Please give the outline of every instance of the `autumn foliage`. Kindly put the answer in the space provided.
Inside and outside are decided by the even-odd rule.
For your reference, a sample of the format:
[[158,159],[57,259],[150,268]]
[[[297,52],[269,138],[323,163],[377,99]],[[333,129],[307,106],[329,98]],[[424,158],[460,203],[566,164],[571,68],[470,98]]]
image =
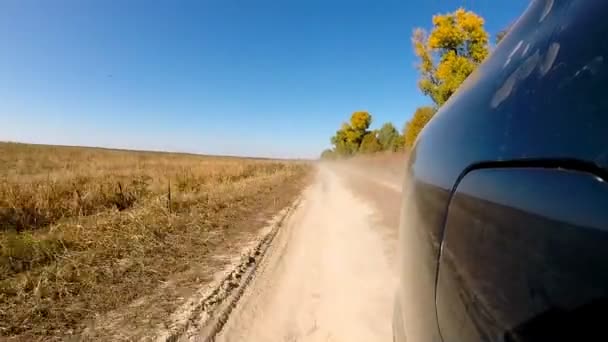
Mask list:
[[377,136],[377,132],[375,131],[371,131],[373,132],[368,132],[364,137],[360,145],[359,150],[360,153],[373,153],[378,152],[382,150],[382,146],[379,141]]
[[436,112],[457,90],[466,79],[489,54],[489,36],[484,27],[484,19],[473,12],[461,8],[451,13],[435,15],[432,19],[433,27],[430,33],[420,28],[414,30],[412,40],[414,51],[419,60],[418,68],[420,75],[418,86],[423,93],[432,99],[434,106],[421,107],[416,110],[411,120],[407,122],[404,128],[405,147],[411,150],[418,135]]
[[443,105],[464,81],[489,54],[489,36],[484,27],[484,19],[472,12],[461,8],[452,13],[433,16],[433,28],[429,34],[423,29],[419,28],[415,29],[412,39],[414,51],[420,61],[418,67],[421,75],[418,85],[422,92],[430,97],[438,108]]
[[345,156],[353,155],[357,153],[364,138],[368,131],[372,119],[370,113],[363,111],[353,112],[349,122],[342,123],[342,126],[331,139],[331,143],[335,146],[333,150],[336,155]]
[[[432,100],[432,105],[417,108],[411,119],[404,125],[402,134],[399,133],[392,123],[386,123],[378,131],[370,131],[371,115],[366,112],[354,112],[349,123],[344,123],[331,140],[333,148],[323,152],[322,158],[333,158],[353,155],[357,153],[371,153],[381,151],[399,151],[411,149],[414,145],[416,138],[437,111],[457,90],[466,79],[483,61],[490,54],[489,35],[484,28],[485,20],[473,12],[460,8],[453,12],[435,15],[432,19],[433,28],[429,31],[416,27],[412,37],[413,49],[418,61],[417,67],[420,73],[418,84],[419,89]],[[505,30],[497,39],[501,39],[508,30]]]
[[404,128],[404,136],[405,144],[406,148],[410,149],[412,148],[417,137],[421,131],[431,119],[435,112],[435,109],[432,107],[426,106],[428,107],[421,107],[416,110],[411,120],[407,122]]
[[395,151],[402,150],[404,145],[404,140],[392,123],[385,123],[380,130],[370,130],[369,128],[372,122],[372,118],[371,114],[365,111],[357,111],[352,114],[349,121],[343,123],[341,127],[330,140],[334,148],[325,150],[321,155],[321,159],[330,159],[351,156],[360,153],[369,154],[384,151]]

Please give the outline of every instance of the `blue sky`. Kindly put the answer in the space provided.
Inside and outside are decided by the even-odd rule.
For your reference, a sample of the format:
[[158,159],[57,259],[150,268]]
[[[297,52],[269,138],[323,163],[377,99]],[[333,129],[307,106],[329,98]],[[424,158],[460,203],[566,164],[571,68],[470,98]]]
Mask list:
[[486,20],[486,29],[493,35],[514,20],[525,8],[530,0],[420,0],[416,1],[240,0],[157,1],[113,0],[56,0],[52,1],[4,0],[0,5],[0,141],[9,141],[179,151],[199,153],[283,157],[314,157],[329,144],[329,137],[355,110],[369,110],[376,126],[391,120],[399,129],[418,106],[429,103],[416,87],[417,74],[410,39],[414,27],[430,27],[432,14],[452,11],[461,6],[481,14]]

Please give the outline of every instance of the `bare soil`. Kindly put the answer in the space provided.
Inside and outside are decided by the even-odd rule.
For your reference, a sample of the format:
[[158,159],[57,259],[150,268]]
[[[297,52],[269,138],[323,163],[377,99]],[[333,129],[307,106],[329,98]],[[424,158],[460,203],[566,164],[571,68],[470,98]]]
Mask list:
[[[394,251],[396,242],[395,221],[399,206],[383,207],[381,202],[377,202],[379,193],[371,189],[382,189],[382,184],[357,172],[353,173],[332,163],[320,166],[313,185],[304,193],[302,203],[280,232],[259,269],[254,279],[216,340],[221,341],[392,341],[391,321],[394,292],[397,279]],[[391,198],[399,197],[398,184],[382,190],[384,194],[390,193]],[[191,337],[193,341],[204,341],[206,336]]]

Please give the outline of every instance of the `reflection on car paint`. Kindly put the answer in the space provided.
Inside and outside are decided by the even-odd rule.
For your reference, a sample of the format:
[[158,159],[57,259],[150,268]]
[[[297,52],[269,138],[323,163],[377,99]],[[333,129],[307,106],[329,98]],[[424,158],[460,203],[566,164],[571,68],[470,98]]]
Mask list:
[[540,67],[540,70],[541,76],[545,76],[551,69],[556,59],[559,52],[560,47],[560,43],[553,42],[550,46],[546,54],[545,55],[544,60]]
[[[440,244],[443,238],[446,210],[452,189],[463,174],[472,167],[486,163],[524,163],[531,161],[537,166],[550,159],[554,168],[567,168],[570,161],[584,163],[604,177],[608,169],[608,98],[605,93],[608,76],[606,61],[608,54],[608,1],[598,0],[532,1],[528,9],[484,63],[466,79],[459,89],[441,108],[420,134],[409,158],[400,231],[400,283],[398,293],[399,316],[403,321],[397,341],[440,341],[436,308],[436,277],[439,265]],[[464,327],[468,316],[456,310],[451,317],[444,311],[442,320],[453,320],[452,327]],[[476,317],[496,317],[496,309],[488,302]],[[588,203],[571,195],[571,206],[584,211]],[[539,327],[538,321],[531,317],[527,322],[520,322],[520,330],[531,325]],[[487,207],[488,212],[506,204],[500,202]],[[470,225],[480,224],[481,217],[471,217]],[[543,293],[535,290],[535,298],[542,304]],[[497,198],[489,192],[470,196]],[[528,207],[540,205],[542,201],[526,201]],[[445,338],[445,342],[475,340]],[[514,206],[513,212],[523,212],[525,208]],[[545,233],[549,230],[552,221],[546,221]],[[549,203],[554,196],[546,195],[545,202]],[[555,262],[577,262],[557,258]],[[510,325],[503,330],[519,331]],[[498,299],[509,300],[503,295],[497,294]],[[519,336],[514,332],[504,338]],[[560,230],[569,231],[562,223]],[[444,258],[454,254],[448,250]]]
[[554,2],[554,0],[548,0],[545,2],[545,6],[542,12],[540,17],[539,22],[540,23],[545,19],[550,12],[553,6]]
[[441,333],[445,341],[570,341],[591,339],[603,330],[602,319],[607,308],[608,289],[608,185],[600,177],[584,172],[535,168],[503,168],[471,171],[460,183],[450,203],[443,244],[437,288],[437,314]]

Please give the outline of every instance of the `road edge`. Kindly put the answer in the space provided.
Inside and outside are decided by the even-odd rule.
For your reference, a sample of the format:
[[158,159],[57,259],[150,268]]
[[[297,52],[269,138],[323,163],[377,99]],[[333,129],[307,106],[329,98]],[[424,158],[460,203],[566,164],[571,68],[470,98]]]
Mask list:
[[260,263],[266,254],[275,237],[288,219],[299,206],[302,200],[302,195],[299,195],[291,204],[284,208],[271,219],[255,242],[244,248],[241,257],[223,271],[217,274],[213,281],[202,289],[179,309],[176,312],[170,323],[161,328],[155,340],[159,342],[172,342],[187,341],[195,337],[197,341],[214,341],[217,334],[221,331],[232,311],[235,307],[253,278]]

